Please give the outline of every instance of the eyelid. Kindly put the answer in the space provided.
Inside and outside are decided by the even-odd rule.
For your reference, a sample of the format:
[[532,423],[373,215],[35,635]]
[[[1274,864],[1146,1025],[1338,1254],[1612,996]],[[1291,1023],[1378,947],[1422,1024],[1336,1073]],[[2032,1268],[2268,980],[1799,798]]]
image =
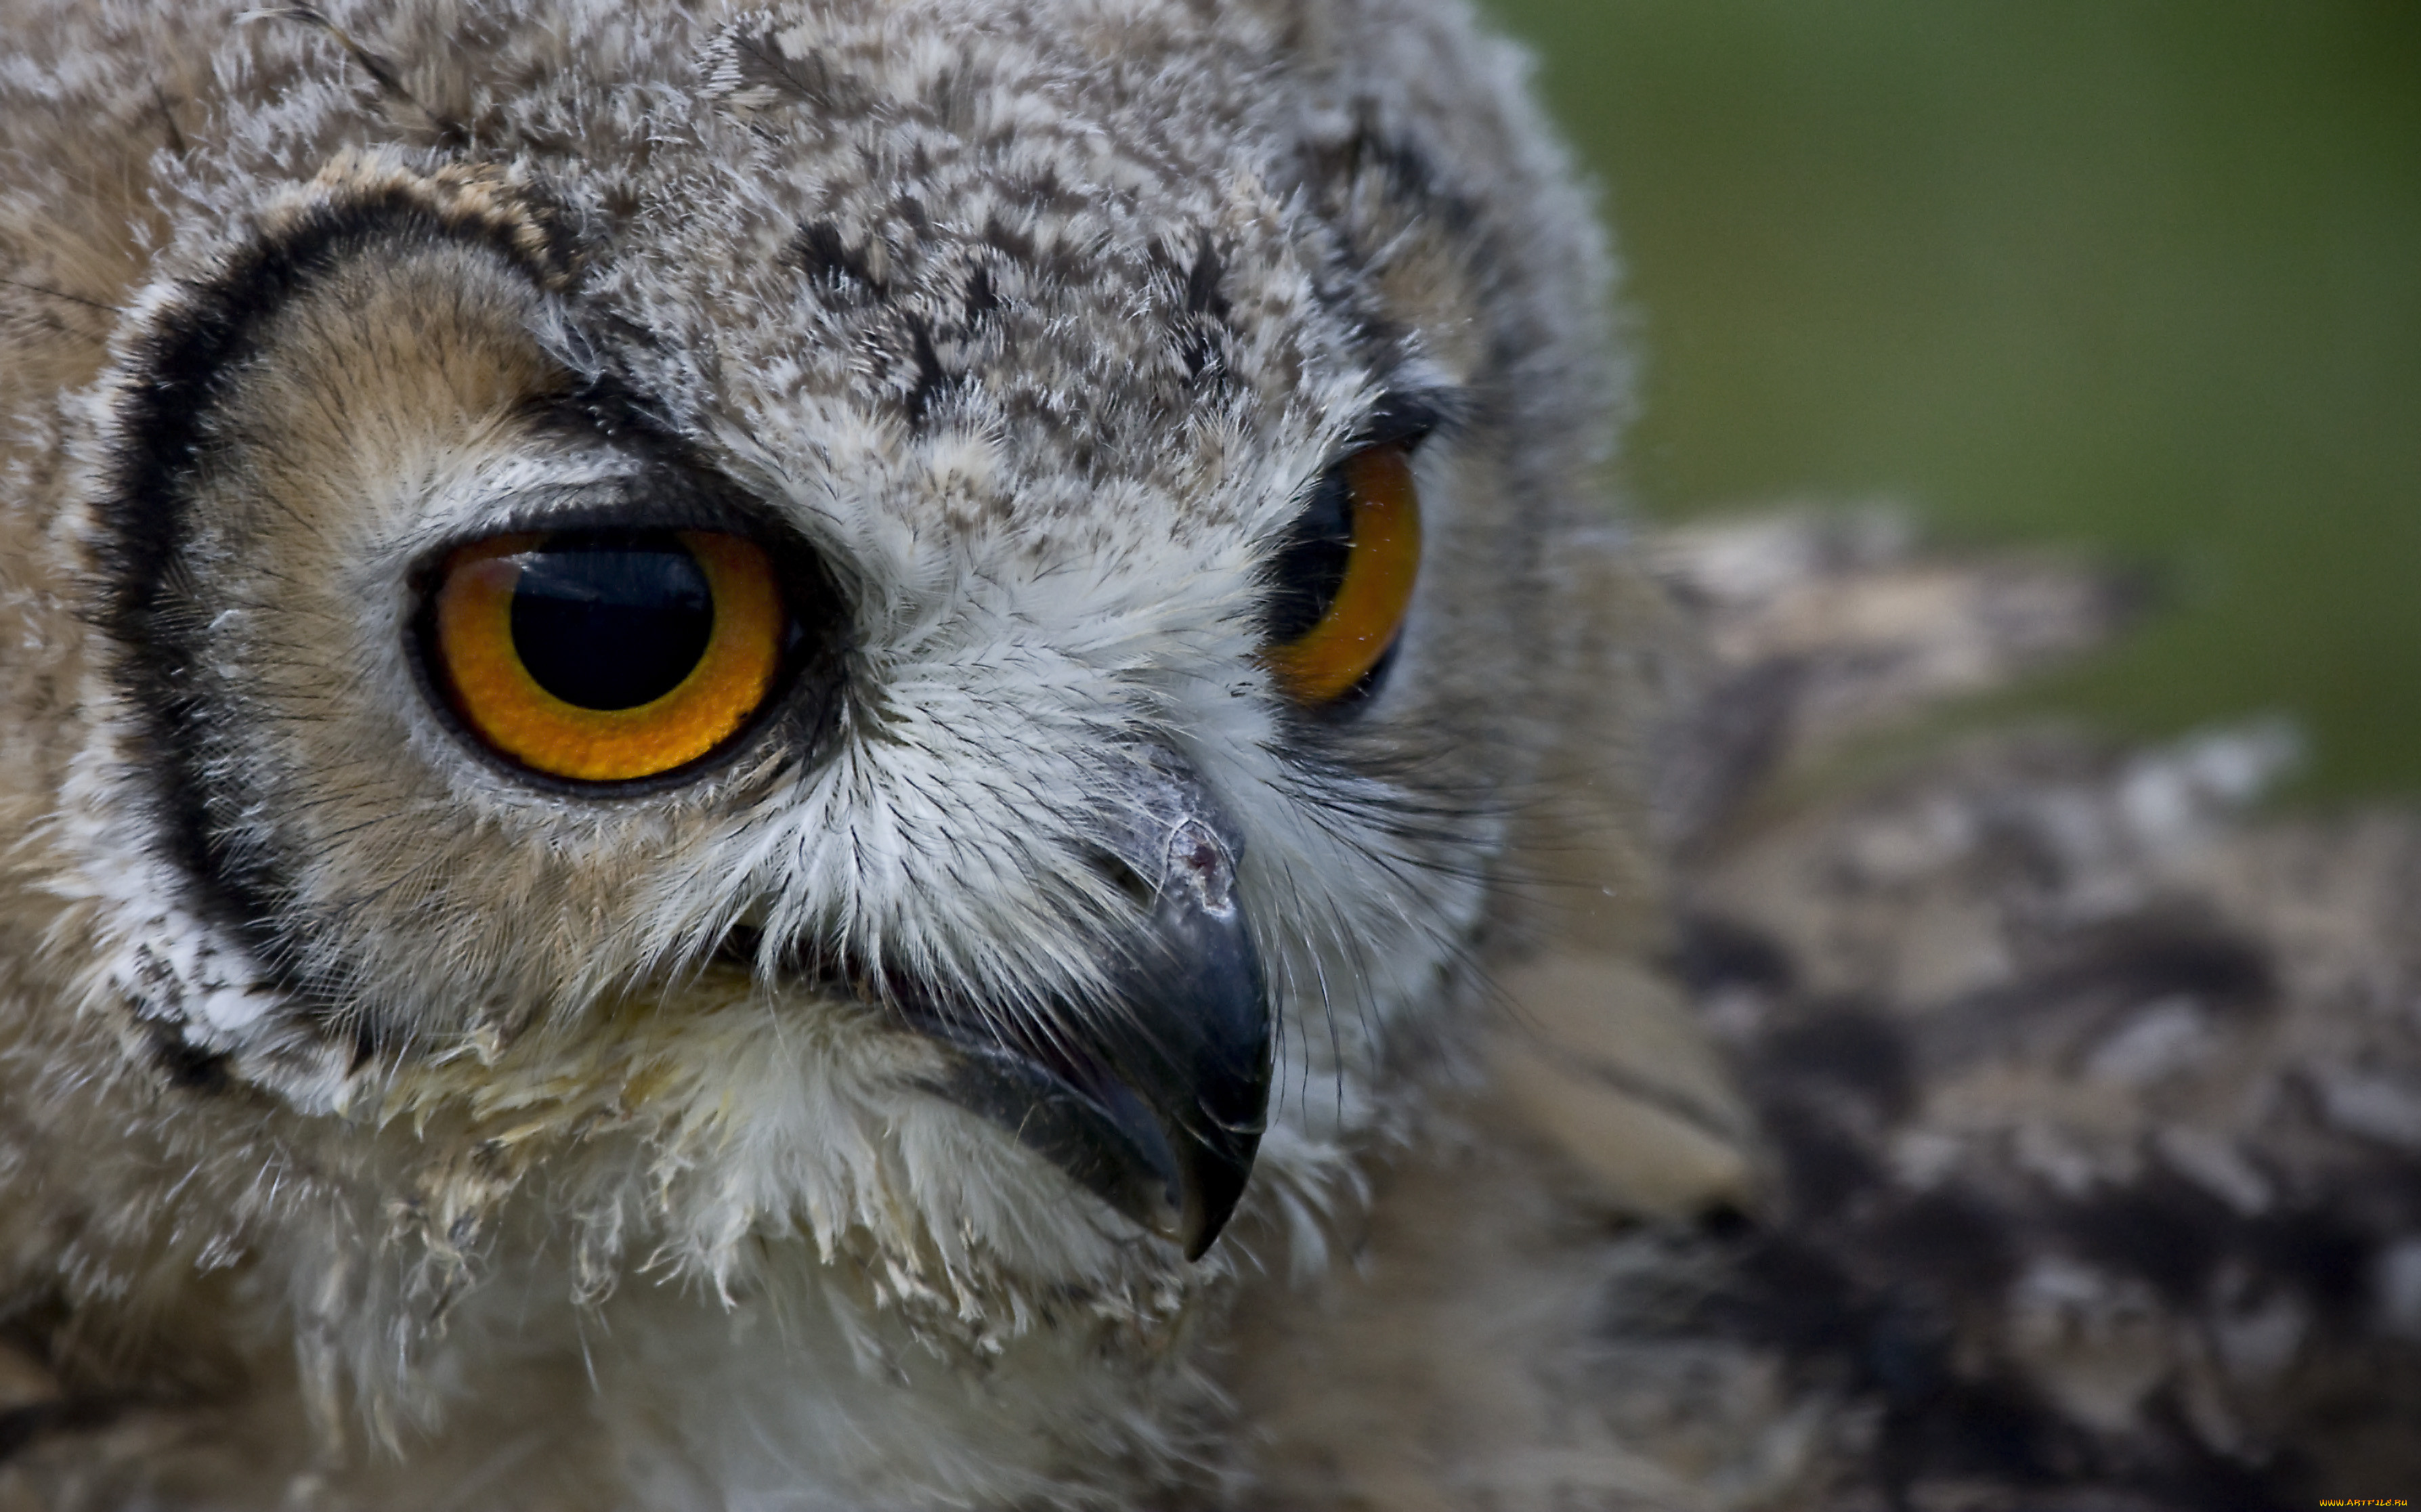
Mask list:
[[618,486],[607,491],[583,484],[561,488],[516,491],[489,501],[476,522],[447,531],[443,542],[423,553],[423,569],[441,565],[459,550],[510,535],[561,535],[600,531],[710,533],[748,538],[774,552],[793,547],[792,534],[757,511],[695,491],[686,497],[673,491]]
[[1460,408],[1450,394],[1421,392],[1392,393],[1382,397],[1354,434],[1336,465],[1357,454],[1380,446],[1399,446],[1408,453],[1414,452],[1436,431],[1448,426],[1452,415]]

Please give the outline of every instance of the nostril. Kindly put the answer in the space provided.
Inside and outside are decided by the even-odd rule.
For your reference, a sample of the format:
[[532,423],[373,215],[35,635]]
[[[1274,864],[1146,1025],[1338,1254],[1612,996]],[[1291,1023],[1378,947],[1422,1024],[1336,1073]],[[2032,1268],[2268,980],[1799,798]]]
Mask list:
[[1168,842],[1167,882],[1174,886],[1180,879],[1193,894],[1197,906],[1223,916],[1231,906],[1235,881],[1233,861],[1210,826],[1196,818],[1188,818],[1174,831]]

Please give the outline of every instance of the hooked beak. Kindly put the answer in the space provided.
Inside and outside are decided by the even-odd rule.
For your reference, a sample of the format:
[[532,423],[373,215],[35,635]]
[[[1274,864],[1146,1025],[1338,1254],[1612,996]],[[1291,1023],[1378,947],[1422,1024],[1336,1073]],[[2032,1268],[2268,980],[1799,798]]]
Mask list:
[[948,1052],[948,1068],[928,1088],[1003,1128],[1117,1210],[1198,1259],[1215,1240],[1242,1195],[1261,1136],[1272,1074],[1272,1026],[1264,977],[1235,888],[1242,840],[1196,778],[1170,754],[1153,752],[1117,853],[1154,890],[1147,920],[1113,963],[1111,1010],[1080,1035],[1024,1036],[958,1014],[916,1022]]

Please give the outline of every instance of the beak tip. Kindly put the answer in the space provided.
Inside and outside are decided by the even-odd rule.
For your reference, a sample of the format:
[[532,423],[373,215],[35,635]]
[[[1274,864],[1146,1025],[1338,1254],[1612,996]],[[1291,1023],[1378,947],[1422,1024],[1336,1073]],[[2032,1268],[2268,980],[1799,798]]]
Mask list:
[[1117,1007],[1054,1047],[1050,1036],[1004,1036],[997,1025],[945,1016],[922,1027],[951,1046],[955,1066],[932,1088],[1000,1126],[1146,1231],[1177,1245],[1188,1261],[1199,1261],[1216,1242],[1242,1199],[1261,1139],[1274,1067],[1273,1005],[1236,881],[1242,845],[1198,781],[1170,756],[1142,807],[1148,819],[1121,854],[1157,884],[1148,917],[1133,937],[1108,942],[1117,959],[1108,987]]
[[1245,1183],[1240,1175],[1232,1180],[1220,1183],[1221,1190],[1210,1190],[1198,1183],[1188,1191],[1179,1231],[1169,1237],[1179,1243],[1187,1261],[1199,1262],[1224,1232],[1241,1198]]

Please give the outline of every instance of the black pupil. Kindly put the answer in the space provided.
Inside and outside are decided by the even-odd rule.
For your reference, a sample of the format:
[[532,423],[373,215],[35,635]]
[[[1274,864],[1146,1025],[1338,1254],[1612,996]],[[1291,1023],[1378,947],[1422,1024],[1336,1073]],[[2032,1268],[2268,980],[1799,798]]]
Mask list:
[[711,591],[696,558],[670,532],[580,532],[554,536],[523,556],[510,613],[514,645],[522,662],[539,686],[564,702],[586,709],[613,710],[644,705],[673,690],[695,668],[708,647],[715,621]]
[[1352,547],[1352,517],[1351,492],[1341,466],[1326,474],[1304,509],[1292,525],[1272,569],[1273,593],[1268,613],[1269,635],[1275,644],[1295,642],[1316,627],[1334,604],[1344,580]]

